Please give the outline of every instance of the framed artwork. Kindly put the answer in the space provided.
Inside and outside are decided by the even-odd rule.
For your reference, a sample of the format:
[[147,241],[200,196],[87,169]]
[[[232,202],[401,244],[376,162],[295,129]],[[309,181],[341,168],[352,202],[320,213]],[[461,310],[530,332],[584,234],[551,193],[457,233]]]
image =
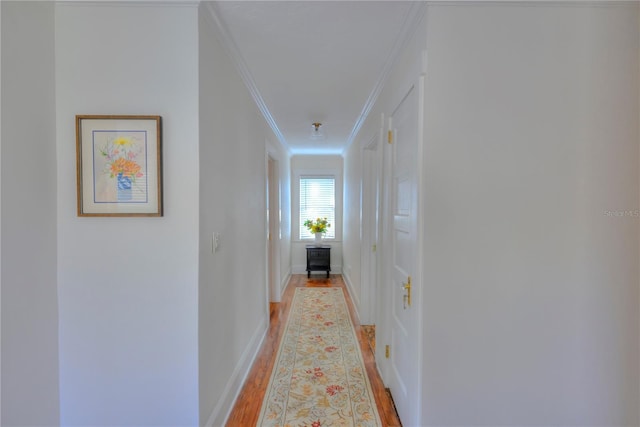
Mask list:
[[78,216],[120,216],[124,217],[143,216],[162,216],[162,171],[161,148],[161,116],[88,115],[76,115],[77,194],[77,206]]

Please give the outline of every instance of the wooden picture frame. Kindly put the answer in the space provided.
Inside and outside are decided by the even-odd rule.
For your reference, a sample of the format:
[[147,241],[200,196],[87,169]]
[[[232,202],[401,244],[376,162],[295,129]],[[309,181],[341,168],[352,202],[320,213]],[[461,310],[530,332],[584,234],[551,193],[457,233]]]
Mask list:
[[77,215],[83,217],[149,217],[162,216],[162,167],[161,144],[161,117],[141,115],[76,115],[77,208]]

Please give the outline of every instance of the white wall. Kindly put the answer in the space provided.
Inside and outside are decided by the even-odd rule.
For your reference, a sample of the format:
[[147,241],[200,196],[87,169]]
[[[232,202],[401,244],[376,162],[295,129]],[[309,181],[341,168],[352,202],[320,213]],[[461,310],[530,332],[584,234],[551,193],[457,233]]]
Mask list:
[[385,379],[389,379],[391,367],[384,355],[385,345],[392,342],[392,334],[391,327],[393,319],[389,318],[386,308],[392,291],[384,279],[385,275],[383,270],[388,259],[384,255],[389,253],[391,242],[382,231],[387,208],[390,204],[390,196],[384,197],[383,191],[390,192],[389,182],[385,183],[382,168],[382,158],[390,165],[391,147],[385,140],[380,141],[378,162],[381,191],[381,197],[379,217],[380,227],[376,250],[377,283],[366,283],[366,274],[362,270],[362,252],[363,242],[360,235],[363,219],[361,213],[361,184],[363,169],[363,148],[368,146],[380,138],[380,131],[386,137],[389,116],[397,107],[409,90],[412,85],[416,83],[422,67],[422,54],[426,47],[426,22],[424,16],[424,9],[418,7],[414,31],[408,33],[404,45],[397,54],[395,62],[386,79],[384,86],[363,125],[361,130],[345,153],[345,199],[344,269],[344,274],[358,311],[364,322],[376,323],[376,335],[378,368]]
[[[55,16],[58,201],[58,277],[60,336],[60,382],[61,420],[64,425],[198,425],[198,177],[198,31],[197,8],[194,4],[58,3]],[[75,114],[157,114],[163,117],[164,216],[160,218],[81,218],[76,216],[75,147],[74,118]]]
[[292,274],[306,273],[306,252],[305,245],[313,243],[311,239],[300,240],[299,234],[299,183],[300,175],[335,175],[336,223],[331,225],[335,230],[335,239],[324,239],[324,244],[331,246],[331,274],[342,274],[342,247],[343,185],[343,157],[338,155],[296,155],[291,158],[291,261]]
[[56,280],[56,171],[54,73],[54,5],[49,2],[12,2],[4,1],[0,3],[1,16],[2,66],[1,87],[2,121],[1,140],[2,161],[1,165],[2,185],[1,193],[2,299],[2,412],[1,425],[6,426],[59,425],[58,360],[58,314]]
[[[265,141],[271,133],[233,64],[218,39],[219,35],[208,5],[201,5],[200,12],[200,235],[199,271],[200,403],[201,425],[223,425],[267,329],[269,319],[266,274],[266,182]],[[218,249],[212,253],[212,236],[214,232],[219,234]]]
[[361,237],[360,233],[361,225],[361,189],[362,167],[361,145],[357,142],[361,139],[359,137],[349,146],[344,155],[344,194],[343,249],[343,277],[349,288],[351,298],[357,311],[361,314]]
[[[2,67],[0,66],[0,309],[1,311],[2,297],[2,276],[1,272],[2,268],[2,252],[1,248],[2,234],[2,159],[1,155],[2,149],[2,85]],[[0,64],[2,63],[2,5],[0,2]],[[0,311],[0,377],[1,375],[2,360],[1,343],[2,317]],[[0,425],[2,422],[2,396],[1,383],[0,386]]]
[[638,208],[639,21],[637,4],[619,5],[433,5],[428,10],[428,67],[426,96],[425,175],[424,334],[423,424],[428,425],[638,425],[638,324]]

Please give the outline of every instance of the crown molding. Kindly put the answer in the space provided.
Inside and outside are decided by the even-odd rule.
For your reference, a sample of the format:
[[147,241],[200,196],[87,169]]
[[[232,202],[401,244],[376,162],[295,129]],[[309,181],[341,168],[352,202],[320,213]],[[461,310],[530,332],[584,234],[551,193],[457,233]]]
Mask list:
[[200,5],[200,0],[129,0],[54,0],[54,5],[69,6],[103,7],[107,6],[126,7],[192,7],[196,8]]
[[638,4],[638,0],[437,0],[435,1],[428,1],[428,6],[459,6],[463,7],[474,6],[482,7],[499,6],[543,7],[611,7],[626,6]]
[[421,1],[412,2],[410,9],[407,12],[403,21],[402,30],[395,41],[393,47],[386,60],[383,69],[378,78],[351,132],[343,153],[346,152],[355,139],[384,87],[389,76],[400,54],[415,32],[427,9],[427,2]]
[[263,116],[269,126],[278,140],[282,145],[286,151],[291,152],[290,148],[268,108],[259,90],[251,73],[234,40],[219,14],[217,10],[214,2],[204,2],[204,8],[208,11],[208,15],[217,29],[223,46],[229,55],[233,63],[240,74],[242,79]]

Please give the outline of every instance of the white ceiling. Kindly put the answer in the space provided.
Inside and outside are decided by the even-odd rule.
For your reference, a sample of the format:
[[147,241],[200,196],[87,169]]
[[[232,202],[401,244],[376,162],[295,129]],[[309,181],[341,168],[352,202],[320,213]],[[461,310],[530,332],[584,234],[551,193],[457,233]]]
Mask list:
[[[245,81],[274,132],[293,154],[342,153],[357,133],[400,47],[411,28],[416,9],[416,2],[400,1],[221,1],[210,4],[212,14],[221,26],[224,40]],[[310,139],[312,122],[321,122],[325,138],[319,141]]]

